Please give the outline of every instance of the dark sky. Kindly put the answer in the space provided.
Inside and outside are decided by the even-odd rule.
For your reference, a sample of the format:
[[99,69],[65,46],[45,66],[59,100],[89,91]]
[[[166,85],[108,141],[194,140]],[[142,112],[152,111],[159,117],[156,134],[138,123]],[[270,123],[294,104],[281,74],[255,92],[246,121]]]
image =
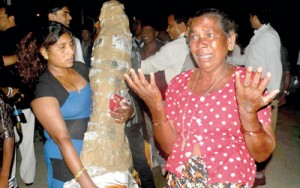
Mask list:
[[[137,16],[152,18],[165,28],[167,23],[168,10],[185,11],[189,15],[193,15],[199,10],[204,7],[212,7],[221,9],[235,19],[239,26],[239,35],[244,45],[248,44],[250,38],[253,34],[253,29],[251,29],[247,9],[250,6],[259,6],[262,4],[269,6],[272,11],[272,25],[278,32],[284,45],[287,47],[290,53],[290,60],[292,64],[296,63],[298,53],[300,46],[300,23],[300,12],[295,0],[268,0],[270,1],[262,0],[180,0],[119,0],[124,4],[128,17]],[[89,13],[96,12],[95,15],[98,16],[103,0],[86,0],[83,2],[92,2],[85,4]]]
[[[119,0],[124,4],[127,15],[132,19],[133,16],[151,18],[160,25],[162,29],[166,29],[168,11],[172,10],[177,11],[183,11],[188,15],[193,15],[199,10],[204,7],[212,7],[221,9],[231,16],[239,24],[238,34],[245,46],[253,34],[253,29],[251,29],[249,22],[249,17],[246,9],[251,5],[259,6],[261,4],[267,4],[272,10],[273,15],[271,24],[278,32],[284,45],[288,48],[290,56],[290,60],[292,64],[295,64],[300,46],[300,30],[298,29],[300,26],[300,12],[295,0],[274,0],[270,1],[262,0],[180,0]],[[76,31],[79,31],[82,20],[81,17],[82,13],[86,17],[97,18],[100,12],[104,0],[70,0],[71,12],[73,19],[71,23],[71,28]],[[20,8],[23,20],[22,23],[28,25],[35,24],[34,19],[28,18],[30,15],[34,15],[36,9],[40,9],[43,2],[50,0],[11,0],[13,4],[17,4]]]

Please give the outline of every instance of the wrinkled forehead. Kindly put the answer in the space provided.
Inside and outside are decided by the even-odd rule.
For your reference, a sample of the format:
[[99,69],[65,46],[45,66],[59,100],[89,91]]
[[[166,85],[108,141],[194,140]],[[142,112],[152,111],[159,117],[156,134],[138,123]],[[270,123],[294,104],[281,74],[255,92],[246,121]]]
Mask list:
[[217,16],[209,14],[206,14],[199,16],[192,19],[190,27],[193,28],[201,26],[202,27],[220,27],[220,23],[217,17]]

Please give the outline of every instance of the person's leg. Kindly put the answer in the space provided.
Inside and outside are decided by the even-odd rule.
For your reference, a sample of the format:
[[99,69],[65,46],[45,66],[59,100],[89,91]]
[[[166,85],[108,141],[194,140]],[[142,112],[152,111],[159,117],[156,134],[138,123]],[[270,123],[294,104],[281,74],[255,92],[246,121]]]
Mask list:
[[[10,178],[14,179],[13,184],[13,188],[17,188],[18,186],[17,180],[16,177],[16,146],[15,148],[14,155],[12,163],[12,167],[11,171]],[[15,129],[14,127],[14,131],[16,131]]]
[[145,113],[144,116],[146,124],[146,127],[150,145],[151,145],[152,163],[152,168],[156,167],[156,164],[159,165],[159,166],[161,169],[162,176],[164,176],[166,175],[166,171],[164,167],[164,166],[166,162],[164,158],[159,154],[159,151],[156,146],[153,133],[152,121],[148,113]]
[[271,116],[272,126],[275,134],[276,136],[276,127],[277,121],[278,107],[279,101],[277,100],[273,100],[271,103],[271,108],[272,108],[271,112]]
[[141,183],[142,188],[155,188],[155,184],[153,174],[149,165],[148,164],[147,159],[145,154],[145,150],[144,141],[141,131],[142,124],[140,123],[138,124],[134,124],[130,126],[126,126],[125,131],[126,134],[128,139],[132,154],[133,162],[134,169],[138,172]]
[[22,111],[26,117],[27,123],[22,123],[23,140],[19,146],[19,148],[21,156],[20,175],[25,184],[30,184],[34,182],[34,181],[36,169],[36,160],[34,148],[34,141],[35,121],[35,117],[30,108],[23,110]]

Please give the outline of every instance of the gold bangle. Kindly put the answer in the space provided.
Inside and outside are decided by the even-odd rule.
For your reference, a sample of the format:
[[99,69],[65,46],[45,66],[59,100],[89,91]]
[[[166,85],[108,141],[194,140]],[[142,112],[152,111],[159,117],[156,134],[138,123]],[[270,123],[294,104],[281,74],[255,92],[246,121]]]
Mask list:
[[168,123],[168,119],[167,118],[164,122],[158,123],[153,122],[153,125],[157,127],[163,126],[167,124]]
[[254,131],[249,131],[245,130],[241,125],[241,129],[240,127],[242,133],[248,135],[252,136],[256,136],[264,132],[264,129],[262,125],[260,123],[261,126],[258,130]]
[[83,167],[83,168],[79,170],[75,176],[75,181],[78,181],[79,177],[83,174],[82,173],[87,171],[86,168]]

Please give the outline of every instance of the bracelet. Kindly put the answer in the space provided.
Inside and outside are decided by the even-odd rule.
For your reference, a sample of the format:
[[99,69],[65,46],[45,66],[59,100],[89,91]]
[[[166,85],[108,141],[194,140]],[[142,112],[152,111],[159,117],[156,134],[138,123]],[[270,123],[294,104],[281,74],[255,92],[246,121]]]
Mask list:
[[261,126],[258,130],[254,131],[249,131],[245,130],[241,125],[241,129],[240,127],[242,133],[248,135],[252,136],[256,136],[264,132],[264,129],[262,125],[260,123]]
[[153,122],[153,125],[157,127],[163,126],[167,124],[168,123],[168,119],[167,118],[164,122],[158,123]]
[[83,174],[82,173],[87,171],[87,169],[83,167],[83,168],[79,170],[75,176],[75,181],[78,181],[79,177]]
[[132,115],[131,115],[129,119],[132,119],[135,115],[135,110]]
[[13,90],[12,87],[8,87],[8,91],[6,95],[8,97],[12,95],[13,94]]

